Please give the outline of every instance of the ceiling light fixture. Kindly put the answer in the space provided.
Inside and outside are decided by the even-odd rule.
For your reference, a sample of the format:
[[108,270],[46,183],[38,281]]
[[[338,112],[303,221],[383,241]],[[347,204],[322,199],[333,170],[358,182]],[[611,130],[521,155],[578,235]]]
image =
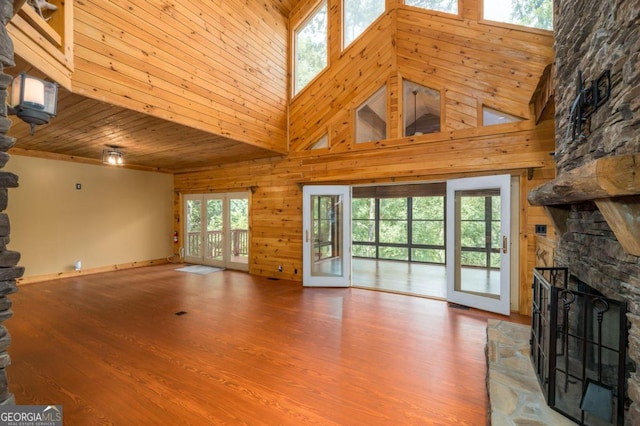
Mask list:
[[116,166],[120,166],[124,165],[124,153],[118,149],[120,148],[116,146],[112,146],[107,149],[104,149],[102,159],[104,164]]
[[30,132],[33,136],[36,125],[48,124],[50,117],[56,116],[57,108],[57,101],[58,85],[29,75],[23,72],[14,78],[11,85],[11,92],[9,98],[8,114],[15,115],[30,125]]

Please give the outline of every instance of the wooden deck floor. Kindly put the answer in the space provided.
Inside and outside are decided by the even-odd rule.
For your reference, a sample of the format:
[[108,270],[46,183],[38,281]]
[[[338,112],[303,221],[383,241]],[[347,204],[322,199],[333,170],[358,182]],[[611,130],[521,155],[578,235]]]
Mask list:
[[9,350],[13,363],[8,369],[10,388],[19,404],[62,404],[66,425],[228,424],[415,425],[485,425],[487,408],[485,345],[487,317],[500,317],[476,311],[450,308],[443,301],[358,289],[303,288],[299,283],[276,281],[232,271],[200,275],[175,271],[176,265],[162,265],[21,286],[19,293],[12,295],[14,317],[5,323],[13,339]]

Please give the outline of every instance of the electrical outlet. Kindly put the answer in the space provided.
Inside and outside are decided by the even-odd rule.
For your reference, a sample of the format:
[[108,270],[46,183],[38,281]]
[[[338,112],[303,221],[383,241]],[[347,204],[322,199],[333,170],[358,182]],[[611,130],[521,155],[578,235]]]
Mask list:
[[278,266],[278,271],[281,272],[283,271],[283,266],[281,265]]
[[535,227],[535,233],[541,235],[546,235],[547,231],[547,226],[543,224],[536,224]]

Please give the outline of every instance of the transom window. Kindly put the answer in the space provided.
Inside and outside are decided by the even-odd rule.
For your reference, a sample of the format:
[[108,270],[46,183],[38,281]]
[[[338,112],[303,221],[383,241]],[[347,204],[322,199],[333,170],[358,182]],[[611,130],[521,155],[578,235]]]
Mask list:
[[[458,14],[458,0],[405,0],[405,4],[411,6],[418,7],[431,10],[454,14]],[[485,0],[488,1],[493,1],[491,0]]]
[[343,0],[343,49],[348,46],[376,19],[385,11],[385,0],[372,0],[368,1],[356,0]]
[[483,0],[483,18],[488,20],[530,27],[547,30],[553,30],[553,0]]
[[328,50],[328,26],[327,1],[323,0],[310,16],[295,32],[295,38],[294,42],[295,46],[294,83],[294,95],[298,93],[327,66]]

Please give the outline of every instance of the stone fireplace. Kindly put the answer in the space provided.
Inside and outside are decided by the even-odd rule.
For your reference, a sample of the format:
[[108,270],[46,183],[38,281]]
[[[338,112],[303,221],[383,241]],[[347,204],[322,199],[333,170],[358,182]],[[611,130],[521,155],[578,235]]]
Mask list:
[[607,297],[625,302],[628,310],[627,318],[631,326],[629,331],[628,356],[632,365],[627,372],[628,395],[631,403],[625,414],[625,425],[640,425],[640,378],[633,365],[640,365],[640,68],[640,2],[628,0],[587,0],[581,1],[555,0],[555,75],[554,84],[556,135],[556,150],[553,155],[557,168],[557,178],[528,194],[531,204],[545,206],[554,224],[557,240],[555,264],[567,268],[576,279],[591,286]]
[[531,360],[546,402],[550,407],[579,424],[592,425],[623,425],[627,398],[625,387],[627,366],[627,334],[626,303],[616,299],[610,299],[574,276],[570,276],[566,267],[542,267],[534,269],[532,322],[531,331]]

